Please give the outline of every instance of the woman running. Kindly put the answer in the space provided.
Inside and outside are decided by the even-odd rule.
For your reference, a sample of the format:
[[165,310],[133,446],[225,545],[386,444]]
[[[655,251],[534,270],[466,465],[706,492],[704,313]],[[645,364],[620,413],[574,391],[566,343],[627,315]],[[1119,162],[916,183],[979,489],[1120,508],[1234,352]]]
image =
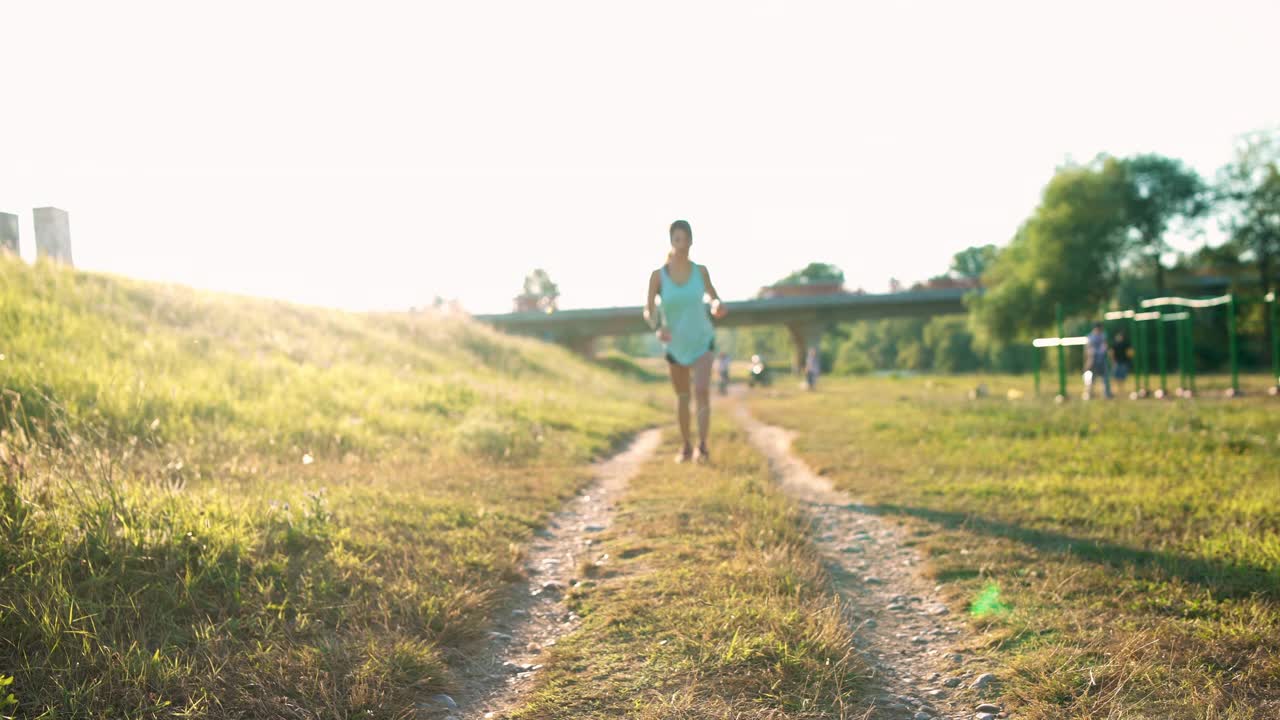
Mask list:
[[[684,446],[676,460],[681,463],[693,459],[703,462],[709,461],[707,442],[710,419],[710,380],[714,358],[714,331],[703,296],[711,298],[711,316],[721,318],[728,314],[711,282],[708,269],[690,261],[689,252],[692,242],[691,227],[687,221],[677,220],[669,228],[671,248],[665,265],[650,275],[644,316],[664,346],[677,402],[677,416]],[[698,448],[695,456],[691,440],[690,405],[691,375],[698,422]],[[661,298],[661,317],[657,312],[657,298]]]

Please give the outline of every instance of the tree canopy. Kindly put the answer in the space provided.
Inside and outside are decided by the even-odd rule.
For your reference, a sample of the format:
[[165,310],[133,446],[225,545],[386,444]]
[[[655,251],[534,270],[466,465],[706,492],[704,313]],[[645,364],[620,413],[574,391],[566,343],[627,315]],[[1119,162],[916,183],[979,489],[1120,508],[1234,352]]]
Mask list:
[[1274,287],[1276,265],[1280,263],[1280,128],[1250,133],[1242,137],[1237,145],[1235,160],[1220,172],[1218,186],[1219,198],[1223,205],[1223,226],[1230,234],[1233,244],[1256,265],[1263,288]]
[[551,279],[549,275],[544,269],[538,268],[525,277],[523,285],[523,295],[535,303],[539,309],[548,310],[554,310],[560,293],[558,287]]
[[978,280],[994,260],[999,251],[994,244],[988,244],[981,246],[969,247],[955,254],[949,271],[954,277],[971,280]]
[[1092,310],[1111,297],[1117,283],[1129,225],[1127,176],[1124,166],[1114,158],[1100,157],[1089,165],[1061,167],[1045,188],[1040,204],[1018,230],[1008,247],[998,254],[982,277],[986,292],[969,300],[976,324],[988,338],[1004,343],[1052,327],[1056,302],[1068,313]]
[[1196,172],[1178,160],[1155,154],[1145,154],[1119,161],[1126,180],[1126,204],[1132,251],[1152,266],[1154,282],[1158,293],[1163,294],[1165,289],[1165,269],[1161,257],[1170,250],[1165,234],[1171,223],[1178,220],[1189,221],[1204,215],[1210,207],[1208,187]]
[[832,264],[826,263],[812,262],[803,268],[793,272],[778,281],[775,285],[800,285],[823,284],[844,284],[844,273],[840,268]]

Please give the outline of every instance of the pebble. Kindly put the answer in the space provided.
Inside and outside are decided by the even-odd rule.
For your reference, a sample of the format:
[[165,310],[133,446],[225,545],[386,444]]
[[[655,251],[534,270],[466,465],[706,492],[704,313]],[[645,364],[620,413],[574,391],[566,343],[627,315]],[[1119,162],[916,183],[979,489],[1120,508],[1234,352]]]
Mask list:
[[984,703],[977,706],[976,711],[979,712],[986,712],[996,714],[1002,711],[1001,710],[1000,706],[990,703]]
[[976,678],[970,685],[971,688],[981,690],[991,683],[996,679],[994,674],[990,673],[983,673]]
[[962,682],[961,678],[957,677],[952,677],[945,679],[942,683],[943,687],[954,688],[960,686]]
[[431,700],[436,703],[445,706],[451,710],[459,708],[457,704],[451,696],[442,693],[431,696]]
[[976,713],[975,720],[996,720],[997,716],[993,713],[984,712],[980,713]]
[[537,595],[543,593],[557,593],[562,592],[564,588],[563,584],[556,581],[547,581],[541,585],[540,589],[532,594]]
[[883,580],[875,576],[867,575],[862,578],[863,583],[869,585],[876,585],[883,584]]
[[911,638],[911,642],[915,644],[927,644],[929,641],[929,639],[925,637],[917,635]]
[[849,545],[842,548],[840,552],[847,553],[862,553],[863,549],[860,545]]
[[925,693],[926,697],[933,699],[944,699],[946,696],[946,691],[939,689],[935,689],[929,691]]
[[952,654],[946,657],[954,663],[961,663],[964,661],[964,657],[959,654]]
[[605,527],[601,525],[587,525],[582,528],[584,532],[600,532],[605,530]]
[[917,713],[913,716],[913,720],[932,720],[932,716],[922,711]]
[[512,640],[512,636],[508,634],[496,631],[490,631],[489,636],[490,638],[504,642],[509,642]]

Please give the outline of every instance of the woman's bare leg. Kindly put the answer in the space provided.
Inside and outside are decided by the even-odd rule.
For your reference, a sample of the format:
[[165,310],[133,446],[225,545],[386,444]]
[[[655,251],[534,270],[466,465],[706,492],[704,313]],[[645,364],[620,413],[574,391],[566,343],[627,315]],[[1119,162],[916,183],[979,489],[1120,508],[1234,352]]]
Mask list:
[[704,459],[707,454],[707,441],[710,423],[710,382],[714,356],[713,352],[707,352],[696,361],[692,369],[697,418],[699,442],[699,450]]
[[690,396],[690,368],[673,363],[668,363],[672,384],[676,394],[677,418],[683,442],[684,453],[682,457],[690,454],[692,447],[691,439]]

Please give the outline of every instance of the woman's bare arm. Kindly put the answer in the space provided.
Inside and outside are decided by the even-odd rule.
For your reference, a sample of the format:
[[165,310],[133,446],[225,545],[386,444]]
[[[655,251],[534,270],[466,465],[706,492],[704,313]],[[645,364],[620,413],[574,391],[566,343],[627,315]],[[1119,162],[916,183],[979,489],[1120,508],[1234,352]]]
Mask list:
[[644,319],[651,329],[657,330],[659,323],[656,314],[656,300],[661,288],[661,280],[658,271],[655,270],[650,276],[646,302],[644,312]]
[[727,314],[727,308],[725,308],[710,278],[708,269],[700,264],[699,268],[702,274],[706,293],[711,301],[711,310],[713,317],[719,318]]

